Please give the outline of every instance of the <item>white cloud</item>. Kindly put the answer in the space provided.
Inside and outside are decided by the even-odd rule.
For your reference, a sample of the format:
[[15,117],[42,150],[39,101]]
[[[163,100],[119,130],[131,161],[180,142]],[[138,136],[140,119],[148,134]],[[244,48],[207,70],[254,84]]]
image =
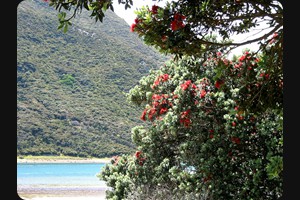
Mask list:
[[158,2],[155,0],[135,0],[133,1],[133,5],[132,7],[125,10],[125,8],[124,4],[120,4],[119,5],[118,0],[113,0],[113,5],[115,14],[122,18],[130,25],[133,23],[134,23],[134,18],[135,20],[136,16],[134,13],[135,10],[144,6],[148,5],[151,9],[152,5],[155,5],[164,6],[167,1],[162,1]]

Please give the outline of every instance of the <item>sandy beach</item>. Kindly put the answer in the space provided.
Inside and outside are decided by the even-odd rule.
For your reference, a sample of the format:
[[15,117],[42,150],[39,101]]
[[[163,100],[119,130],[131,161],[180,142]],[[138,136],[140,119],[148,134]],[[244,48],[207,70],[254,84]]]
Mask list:
[[21,188],[23,189],[18,189],[18,194],[21,199],[28,200],[97,200],[105,200],[105,189],[93,188],[47,188]]
[[[71,196],[67,196],[69,197],[39,197],[31,198],[31,200],[105,200],[104,196],[102,197],[97,196],[85,197]],[[26,200],[25,198],[24,200]]]
[[[21,199],[28,200],[97,200],[105,200],[105,192],[107,188],[103,187],[89,187],[83,186],[85,187],[77,186],[79,187],[74,186],[70,187],[42,187],[36,186],[38,187],[17,186],[17,191],[18,195]],[[105,164],[110,162],[110,159],[106,158],[77,158],[79,159],[73,158],[61,158],[56,158],[17,158],[17,163],[103,163]]]

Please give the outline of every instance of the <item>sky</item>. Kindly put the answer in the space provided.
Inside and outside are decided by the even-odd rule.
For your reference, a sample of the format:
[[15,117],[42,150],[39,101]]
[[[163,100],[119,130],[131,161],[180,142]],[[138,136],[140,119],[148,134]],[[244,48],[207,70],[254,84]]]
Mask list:
[[[147,5],[151,8],[153,4],[163,7],[168,0],[164,0],[159,2],[155,0],[133,0],[133,5],[132,7],[125,10],[124,5],[118,3],[118,0],[113,0],[114,11],[118,16],[122,18],[130,25],[133,23],[136,16],[133,12],[138,8],[140,8]],[[241,35],[238,35],[233,37],[234,42],[243,42],[244,40],[248,40],[254,37],[256,37],[264,34],[267,30],[260,31],[265,28],[262,28],[265,26],[261,25],[262,29],[261,27],[259,30],[254,30],[249,33]],[[255,51],[258,49],[258,45],[253,43],[254,44],[245,45],[238,48],[237,48],[230,53],[229,56],[230,57],[235,54],[236,54],[240,55],[245,48],[249,48],[251,51]]]
[[113,0],[113,5],[115,14],[122,18],[130,25],[133,23],[134,23],[134,18],[135,20],[136,16],[134,13],[134,11],[138,8],[140,8],[147,5],[151,8],[153,4],[160,6],[164,6],[167,1],[167,0],[162,1],[158,2],[155,0],[133,0],[133,5],[132,7],[125,10],[125,8],[124,4],[120,4],[119,5],[118,0]]

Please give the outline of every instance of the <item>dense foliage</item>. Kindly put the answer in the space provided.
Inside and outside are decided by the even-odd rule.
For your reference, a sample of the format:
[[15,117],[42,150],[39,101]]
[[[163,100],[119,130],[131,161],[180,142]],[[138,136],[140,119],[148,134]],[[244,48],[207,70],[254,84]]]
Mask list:
[[[137,147],[136,155],[126,155],[112,159],[112,164],[107,165],[99,175],[113,190],[107,191],[108,199],[279,199],[283,192],[283,77],[282,55],[283,51],[282,6],[278,1],[173,1],[163,8],[155,5],[151,8],[145,7],[136,12],[137,17],[130,30],[137,33],[147,44],[155,46],[162,52],[175,54],[175,58],[160,69],[151,71],[149,75],[142,78],[137,86],[130,90],[127,97],[131,102],[144,107],[140,120],[152,122],[152,127],[135,126],[132,130],[132,138]],[[258,52],[247,50],[229,60],[226,52],[242,44],[231,43],[230,35],[247,32],[258,25],[257,19],[264,19],[268,16],[267,25],[274,28],[261,37],[244,43],[260,40]],[[222,40],[211,35],[216,31]]]
[[[111,164],[106,166],[99,176],[114,190],[107,192],[109,197],[118,199],[122,197],[130,199],[134,196],[141,196],[146,195],[145,199],[151,199],[151,195],[156,194],[157,199],[191,199],[277,199],[282,196],[283,150],[283,113],[279,106],[275,108],[268,108],[259,112],[255,109],[239,107],[244,97],[250,97],[257,94],[256,88],[271,84],[269,79],[261,75],[260,69],[264,59],[267,55],[256,57],[251,53],[247,51],[243,55],[232,61],[227,60],[219,53],[214,54],[205,62],[194,58],[188,57],[168,63],[159,70],[152,71],[149,75],[141,79],[139,85],[130,90],[128,98],[132,101],[145,106],[140,119],[153,122],[151,128],[139,126],[132,129],[132,138],[138,149],[135,155],[118,157],[113,159]],[[217,70],[220,65],[227,65],[223,72],[231,74],[222,82],[213,79],[217,76]],[[242,89],[245,87],[243,79],[251,79],[256,89]],[[242,62],[239,69],[234,67]],[[239,75],[235,70],[239,72],[248,71]],[[276,86],[281,89],[281,84]]]
[[[112,189],[107,191],[107,199],[240,199],[279,199],[283,195],[283,66],[282,62],[283,48],[283,5],[278,0],[222,0],[218,1],[202,0],[169,1],[163,8],[156,5],[139,9],[136,13],[137,17],[131,27],[131,31],[137,34],[147,44],[155,47],[163,53],[175,55],[159,69],[150,71],[148,75],[142,77],[137,85],[126,94],[130,102],[142,107],[140,118],[146,126],[138,125],[132,128],[132,139],[137,148],[134,154],[121,154],[114,157],[99,174],[99,178],[105,181]],[[267,32],[255,38],[239,43],[233,43],[232,36],[253,31],[263,23]],[[256,52],[247,49],[230,59],[227,54],[232,49],[252,42],[258,42],[259,48]],[[86,2],[87,8],[93,12],[93,0]],[[76,1],[68,1],[68,7],[73,2],[79,10],[83,7]],[[53,0],[51,5],[61,5],[62,1]],[[96,2],[111,2],[102,0]]]
[[130,129],[137,124],[142,124],[138,117],[139,112],[136,107],[126,102],[125,93],[136,84],[138,79],[147,73],[149,69],[161,64],[167,59],[152,48],[147,46],[136,36],[130,33],[128,24],[112,12],[106,12],[106,23],[96,24],[91,21],[87,12],[82,12],[79,18],[74,19],[72,26],[66,34],[57,29],[57,12],[43,1],[37,0],[33,1],[25,0],[18,5],[17,24],[17,155],[65,155],[80,156],[109,157],[117,154],[134,152],[134,146],[130,137]]

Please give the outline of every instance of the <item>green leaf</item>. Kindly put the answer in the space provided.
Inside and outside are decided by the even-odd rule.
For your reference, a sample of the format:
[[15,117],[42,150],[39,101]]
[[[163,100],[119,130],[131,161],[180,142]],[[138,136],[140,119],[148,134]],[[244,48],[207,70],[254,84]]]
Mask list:
[[107,10],[108,6],[108,2],[105,2],[103,5],[102,10],[105,11]]
[[65,23],[63,32],[66,33],[68,30],[68,23]]
[[64,25],[65,24],[61,22],[57,29],[57,30],[61,29]]

